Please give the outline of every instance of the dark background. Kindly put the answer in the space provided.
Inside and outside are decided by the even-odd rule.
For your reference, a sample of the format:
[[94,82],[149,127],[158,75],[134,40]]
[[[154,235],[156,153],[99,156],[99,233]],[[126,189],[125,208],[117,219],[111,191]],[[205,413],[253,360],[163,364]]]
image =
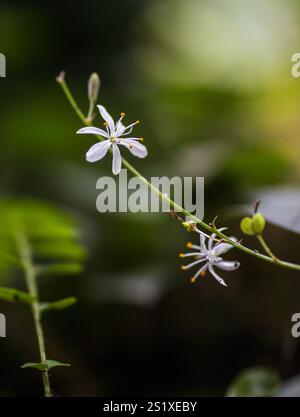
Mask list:
[[[97,177],[111,173],[110,156],[95,164],[86,164],[84,154],[93,142],[92,136],[76,136],[74,132],[82,126],[55,82],[55,77],[62,70],[82,107],[87,111],[86,82],[91,72],[99,71],[102,81],[100,101],[116,116],[125,110],[128,122],[139,119],[143,122],[137,129],[138,135],[145,137],[150,157],[142,161],[127,155],[128,159],[147,176],[205,176],[205,218],[209,223],[218,213],[220,224],[229,226],[231,234],[239,235],[240,204],[246,204],[251,209],[255,192],[299,186],[300,82],[290,76],[290,56],[299,49],[300,16],[298,1],[222,1],[165,0],[55,1],[47,2],[2,0],[0,7],[0,50],[7,58],[7,78],[0,80],[1,195],[6,196],[28,196],[49,202],[71,213],[78,221],[89,256],[82,276],[43,279],[40,285],[43,298],[54,299],[70,295],[78,297],[78,304],[66,311],[49,314],[44,323],[49,357],[72,363],[71,369],[54,369],[52,379],[56,395],[222,395],[232,378],[246,367],[259,365],[275,367],[284,379],[300,371],[298,340],[290,336],[290,315],[300,310],[300,273],[274,267],[233,250],[226,257],[243,263],[238,271],[222,275],[229,287],[223,289],[209,274],[194,285],[189,284],[189,273],[180,272],[178,254],[192,237],[166,214],[98,214],[95,207]],[[7,339],[0,339],[1,395],[42,395],[38,371],[19,369],[22,363],[38,359],[30,312],[25,307],[1,302],[0,309],[7,316]],[[299,263],[299,236],[286,230],[268,224],[266,238],[278,256]],[[245,243],[252,247],[259,247],[254,239],[246,238]],[[288,222],[290,211],[285,209],[281,216]],[[12,284],[22,285],[17,276]],[[278,198],[273,205],[282,204]]]

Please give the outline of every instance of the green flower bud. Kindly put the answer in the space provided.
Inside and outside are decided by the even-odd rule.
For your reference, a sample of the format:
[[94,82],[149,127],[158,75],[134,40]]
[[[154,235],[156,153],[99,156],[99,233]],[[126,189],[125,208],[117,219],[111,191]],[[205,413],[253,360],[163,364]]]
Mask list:
[[91,102],[95,103],[97,100],[101,83],[99,75],[96,73],[92,73],[88,81],[88,97]]
[[186,228],[186,230],[190,232],[194,231],[196,224],[196,223],[190,221],[188,222],[182,222],[182,226]]
[[252,218],[252,228],[255,234],[262,234],[264,230],[266,224],[266,220],[265,219],[261,213],[255,213]]
[[255,233],[252,227],[252,219],[250,217],[246,217],[241,220],[240,227],[243,233],[247,234],[248,235],[254,235]]

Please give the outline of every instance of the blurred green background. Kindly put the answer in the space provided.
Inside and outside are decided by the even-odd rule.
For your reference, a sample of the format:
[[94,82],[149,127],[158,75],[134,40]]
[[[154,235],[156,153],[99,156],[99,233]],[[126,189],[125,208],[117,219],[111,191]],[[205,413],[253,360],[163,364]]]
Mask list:
[[[250,207],[257,195],[268,195],[270,199],[266,215],[273,223],[285,225],[285,229],[269,224],[265,235],[277,255],[299,263],[299,236],[286,229],[300,229],[299,221],[291,225],[289,218],[299,213],[300,81],[290,75],[291,55],[300,49],[300,1],[282,0],[164,0],[56,1],[49,2],[2,0],[0,7],[0,50],[7,58],[7,78],[0,80],[1,195],[5,196],[32,197],[54,204],[76,218],[82,231],[82,240],[89,252],[86,269],[81,276],[57,278],[45,277],[40,283],[42,296],[53,299],[70,295],[78,297],[78,304],[64,312],[48,314],[44,321],[49,356],[72,364],[72,368],[53,370],[53,385],[57,395],[222,395],[232,378],[246,367],[266,365],[277,369],[284,380],[300,371],[300,351],[290,333],[291,314],[300,310],[300,273],[277,268],[232,250],[227,257],[243,263],[237,272],[222,274],[229,287],[224,288],[208,275],[192,286],[189,282],[190,274],[180,271],[178,254],[192,237],[166,214],[98,214],[96,207],[96,179],[111,172],[110,156],[95,165],[85,162],[85,152],[94,142],[93,137],[74,135],[82,125],[66,101],[54,77],[66,69],[67,79],[82,107],[87,111],[86,84],[91,71],[99,71],[102,81],[100,100],[116,117],[122,111],[126,112],[128,121],[141,120],[137,133],[144,138],[150,155],[146,160],[125,156],[147,176],[205,176],[205,220],[210,221],[219,214],[219,224],[230,226],[230,233],[240,237],[239,222],[243,207]],[[0,340],[1,375],[0,395],[41,395],[39,372],[19,369],[22,363],[38,358],[30,313],[21,306],[0,302],[0,311],[7,315],[7,338]],[[247,237],[244,242],[255,248],[255,240]]]

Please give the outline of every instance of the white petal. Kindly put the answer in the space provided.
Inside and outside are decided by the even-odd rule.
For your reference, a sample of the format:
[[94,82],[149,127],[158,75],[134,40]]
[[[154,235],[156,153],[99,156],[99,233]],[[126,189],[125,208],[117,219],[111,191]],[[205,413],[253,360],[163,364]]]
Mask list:
[[202,234],[200,234],[200,243],[201,251],[203,254],[207,254],[207,250],[205,242],[206,240],[205,236]]
[[128,148],[131,153],[135,156],[141,158],[145,158],[148,154],[147,149],[144,145],[133,139],[129,138],[127,139],[122,139],[120,143],[122,145]]
[[208,268],[209,271],[218,282],[222,285],[227,286],[227,285],[224,281],[214,270],[212,265],[209,265]]
[[126,128],[125,127],[121,121],[123,117],[122,116],[116,124],[115,133],[116,138],[117,137],[120,137],[122,135]]
[[113,144],[113,156],[112,171],[114,175],[118,175],[121,170],[122,161],[120,152],[118,146],[115,144]]
[[108,140],[107,140],[97,143],[90,148],[86,154],[86,160],[89,162],[94,162],[99,160],[103,158],[106,154],[111,145],[111,142]]
[[236,261],[223,261],[219,263],[214,264],[216,265],[215,266],[223,270],[229,271],[233,271],[237,269],[240,265],[240,263]]
[[108,133],[103,130],[99,128],[95,127],[85,127],[80,129],[75,133],[80,134],[93,134],[102,136],[106,138],[108,137]]
[[[230,244],[225,242],[224,242],[217,244],[213,249],[213,253],[217,256],[221,255],[225,253],[229,250],[233,248],[234,247]],[[237,239],[234,237],[229,237],[232,241],[237,242]]]
[[202,266],[196,273],[193,277],[193,278],[191,279],[196,280],[201,273],[207,270],[208,264],[206,264]]
[[[214,232],[211,236],[211,240],[210,238],[208,245],[208,249],[211,250],[213,246],[214,240],[217,237],[215,233]],[[219,228],[218,231],[221,232],[227,229],[227,227],[221,227],[223,228]]]
[[111,134],[113,134],[115,130],[115,126],[114,121],[110,114],[107,111],[104,106],[100,105],[97,106],[102,117],[104,119],[108,126]]

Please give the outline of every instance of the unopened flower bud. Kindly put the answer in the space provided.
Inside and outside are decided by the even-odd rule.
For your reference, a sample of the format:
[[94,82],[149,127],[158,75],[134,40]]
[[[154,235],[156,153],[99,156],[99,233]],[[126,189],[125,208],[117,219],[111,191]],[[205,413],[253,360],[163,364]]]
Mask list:
[[196,224],[196,223],[189,221],[187,222],[182,222],[182,226],[186,228],[187,231],[191,232],[195,230]]
[[65,78],[65,71],[61,71],[57,77],[56,76],[56,81],[61,84],[62,83],[64,82]]
[[252,218],[252,228],[255,234],[262,234],[264,230],[266,223],[266,221],[264,217],[261,213],[255,213]]
[[247,234],[248,235],[254,235],[255,233],[252,227],[252,219],[250,217],[246,217],[241,220],[240,227],[243,233]]
[[101,83],[99,75],[96,73],[92,73],[88,81],[88,97],[91,102],[95,103],[97,100],[99,93],[100,85]]

